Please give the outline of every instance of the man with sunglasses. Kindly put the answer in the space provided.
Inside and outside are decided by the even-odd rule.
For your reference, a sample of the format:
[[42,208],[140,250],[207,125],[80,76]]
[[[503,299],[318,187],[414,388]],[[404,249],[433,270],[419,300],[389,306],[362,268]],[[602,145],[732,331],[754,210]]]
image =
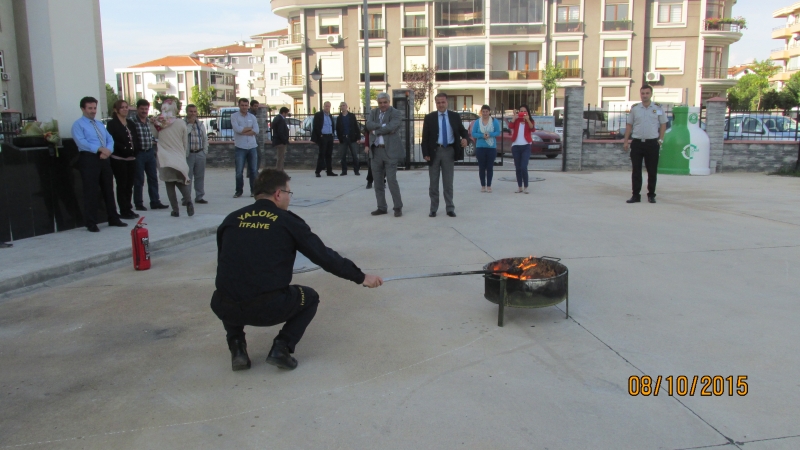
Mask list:
[[297,360],[291,356],[315,314],[319,303],[319,294],[309,287],[291,284],[296,251],[300,251],[310,260],[332,274],[371,288],[382,286],[383,280],[375,275],[365,274],[352,262],[326,246],[301,218],[288,210],[292,193],[289,186],[290,177],[283,171],[267,168],[259,174],[254,186],[255,203],[232,213],[225,218],[217,231],[218,261],[216,288],[211,301],[211,308],[223,323],[232,357],[232,370],[246,370],[252,366],[246,348],[244,326],[271,326],[284,323],[266,359],[267,363],[283,369],[295,369]]

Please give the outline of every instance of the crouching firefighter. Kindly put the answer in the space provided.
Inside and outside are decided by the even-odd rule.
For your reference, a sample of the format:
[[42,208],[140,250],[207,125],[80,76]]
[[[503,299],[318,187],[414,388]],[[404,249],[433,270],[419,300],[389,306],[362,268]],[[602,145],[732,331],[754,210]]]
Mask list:
[[274,342],[265,362],[283,369],[294,369],[298,363],[291,355],[315,315],[319,301],[318,293],[307,286],[291,285],[292,275],[296,252],[300,251],[313,262],[334,275],[371,288],[382,286],[383,280],[375,275],[365,274],[352,262],[326,246],[301,218],[288,210],[292,193],[289,184],[290,177],[283,171],[267,169],[260,173],[254,186],[255,203],[232,213],[225,218],[217,231],[218,261],[215,291],[211,300],[211,308],[224,325],[232,358],[233,371],[249,369],[252,365],[247,353],[244,329],[245,325],[266,327],[284,323]]

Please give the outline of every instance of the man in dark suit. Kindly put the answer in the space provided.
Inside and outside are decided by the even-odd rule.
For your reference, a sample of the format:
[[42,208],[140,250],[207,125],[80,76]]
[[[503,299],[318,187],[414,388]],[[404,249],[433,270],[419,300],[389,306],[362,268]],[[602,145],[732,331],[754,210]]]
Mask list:
[[316,170],[316,177],[321,177],[320,172],[325,168],[327,176],[339,176],[332,171],[333,134],[335,125],[332,117],[330,113],[331,106],[330,102],[325,101],[323,105],[323,110],[314,114],[312,125],[311,141],[317,143],[319,147],[319,152]]
[[348,112],[348,106],[345,102],[341,102],[340,107],[340,114],[336,122],[336,134],[340,143],[342,176],[347,176],[347,156],[349,152],[353,162],[354,175],[359,176],[359,160],[358,155],[359,147],[358,143],[361,138],[358,122],[354,114]]
[[464,160],[464,147],[467,146],[469,135],[457,113],[448,110],[447,94],[439,93],[434,97],[437,110],[426,115],[423,125],[422,142],[422,151],[424,159],[429,162],[429,176],[430,180],[429,191],[431,202],[429,217],[435,217],[439,204],[439,180],[441,172],[447,215],[451,217],[456,217],[453,195],[454,161]]
[[286,107],[282,107],[271,123],[271,136],[273,145],[276,150],[277,161],[276,166],[276,170],[281,171],[283,170],[286,150],[289,140],[289,128],[286,119],[289,115],[289,109]]

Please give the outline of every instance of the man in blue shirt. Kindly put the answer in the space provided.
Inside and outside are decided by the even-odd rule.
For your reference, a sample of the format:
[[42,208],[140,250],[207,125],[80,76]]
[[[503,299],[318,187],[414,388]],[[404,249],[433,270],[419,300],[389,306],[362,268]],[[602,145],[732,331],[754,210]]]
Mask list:
[[73,124],[71,132],[79,150],[78,166],[81,173],[84,195],[84,222],[89,232],[100,232],[97,226],[98,198],[98,189],[102,192],[105,204],[109,226],[126,227],[127,223],[121,221],[117,209],[115,201],[112,182],[113,174],[108,157],[113,153],[114,141],[102,123],[95,119],[98,101],[92,97],[83,97],[79,104],[84,115]]

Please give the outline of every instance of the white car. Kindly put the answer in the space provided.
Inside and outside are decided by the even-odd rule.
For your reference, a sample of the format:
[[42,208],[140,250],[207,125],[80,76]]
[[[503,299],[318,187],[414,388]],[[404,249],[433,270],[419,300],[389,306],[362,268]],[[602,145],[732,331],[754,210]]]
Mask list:
[[791,118],[773,114],[735,114],[727,118],[725,124],[725,132],[724,139],[729,140],[796,140],[798,137],[798,123]]

